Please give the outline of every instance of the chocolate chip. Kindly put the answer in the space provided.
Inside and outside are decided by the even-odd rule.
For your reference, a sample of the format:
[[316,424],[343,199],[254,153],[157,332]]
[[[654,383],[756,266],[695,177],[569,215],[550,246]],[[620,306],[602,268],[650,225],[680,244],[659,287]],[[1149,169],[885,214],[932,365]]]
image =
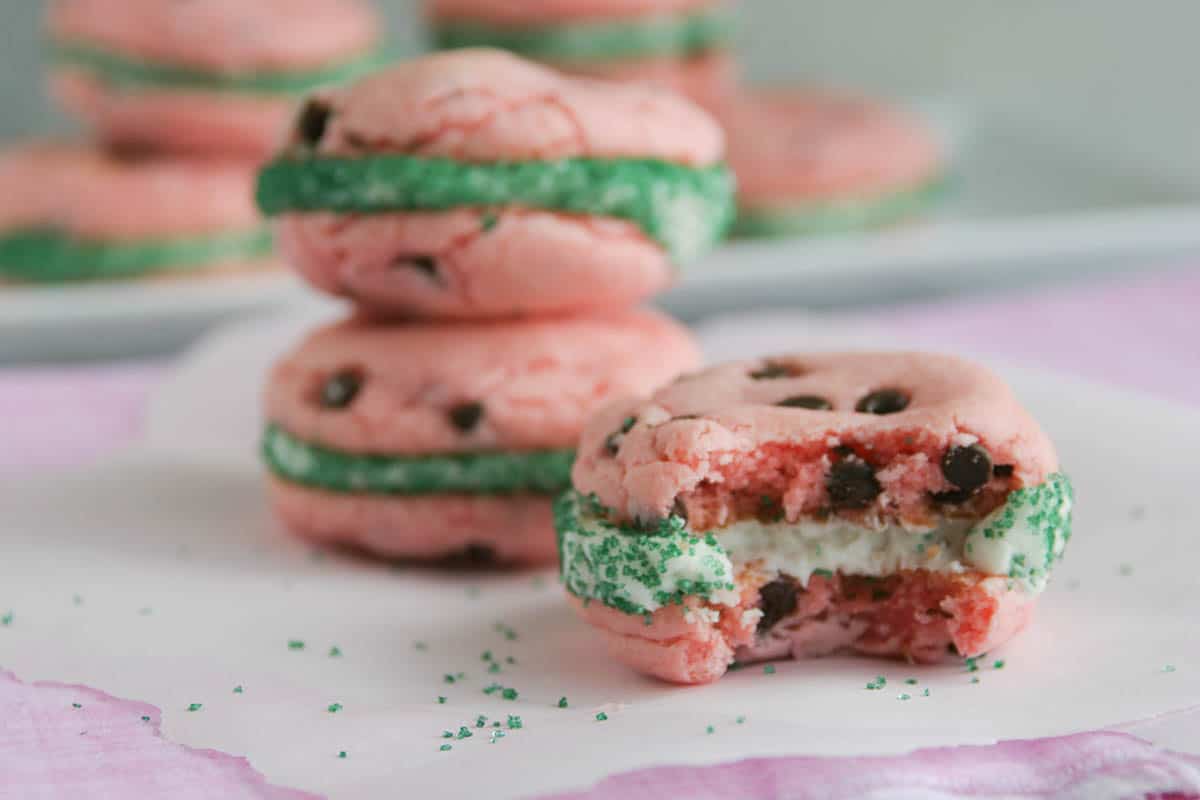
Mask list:
[[909,406],[910,399],[907,394],[897,389],[888,388],[874,391],[862,398],[856,406],[856,412],[884,415],[900,412]]
[[398,269],[412,269],[424,274],[432,281],[440,282],[438,264],[435,258],[428,256],[400,256],[392,261],[392,267]]
[[859,510],[867,508],[881,492],[881,487],[870,465],[858,458],[848,458],[834,464],[826,480],[826,487],[830,497],[832,507],[836,510]]
[[969,494],[976,491],[990,480],[992,472],[992,462],[988,451],[976,443],[968,446],[956,446],[949,449],[944,455],[941,461],[941,470],[946,479],[960,490]]
[[998,464],[993,467],[993,475],[1000,478],[1007,478],[1013,476],[1015,469],[1015,465],[1009,464]]
[[360,390],[365,378],[360,369],[344,369],[330,376],[321,387],[319,400],[322,408],[333,410],[345,409],[351,404]]
[[484,408],[482,404],[476,402],[457,405],[448,411],[448,415],[452,424],[462,433],[468,433],[475,429],[484,416]]
[[682,519],[686,523],[688,520],[688,514],[686,506],[680,497],[675,499],[672,510],[672,514]]
[[618,431],[613,432],[606,437],[604,444],[605,449],[609,454],[614,456],[618,454],[620,446],[626,434],[637,424],[637,417],[631,416],[625,419]]
[[797,588],[795,582],[787,578],[781,577],[761,587],[759,591],[762,614],[757,626],[757,632],[762,633],[770,629],[787,616],[795,612],[798,604],[797,599]]
[[782,407],[796,408],[800,408],[812,410],[830,410],[834,407],[828,400],[822,397],[814,395],[800,395],[787,398],[775,404]]
[[309,147],[315,148],[320,143],[326,132],[333,110],[329,104],[319,99],[310,99],[305,103],[298,116],[296,124],[296,131],[301,143]]
[[802,376],[806,372],[800,365],[769,360],[764,363],[763,367],[750,373],[750,377],[755,380],[775,379]]

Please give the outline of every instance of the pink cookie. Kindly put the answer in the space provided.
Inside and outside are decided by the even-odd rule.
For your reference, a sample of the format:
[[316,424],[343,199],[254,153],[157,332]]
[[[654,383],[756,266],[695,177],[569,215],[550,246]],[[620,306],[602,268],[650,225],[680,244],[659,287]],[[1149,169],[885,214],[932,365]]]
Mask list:
[[312,540],[352,544],[384,556],[431,559],[463,554],[504,563],[543,563],[553,558],[552,496],[568,486],[575,444],[587,418],[601,403],[647,390],[699,362],[688,332],[667,318],[646,310],[562,319],[487,323],[372,325],[356,318],[318,331],[274,368],[266,394],[267,433],[263,451],[272,473],[271,494],[280,517],[295,532]]
[[818,233],[837,232],[884,225],[912,215],[928,204],[940,186],[943,162],[938,143],[920,123],[895,109],[863,99],[812,90],[753,90],[729,100],[719,113],[729,136],[730,162],[739,179],[740,231],[749,234]]
[[254,165],[226,162],[118,157],[85,147],[62,144],[42,144],[18,148],[0,156],[0,212],[0,279],[39,281],[158,276],[197,271],[236,271],[265,267],[273,262],[270,236],[252,201]]
[[703,682],[720,677],[734,657],[744,661],[845,651],[931,662],[951,648],[972,657],[1006,642],[1024,626],[1070,534],[1071,489],[1047,437],[998,378],[979,365],[946,355],[898,354],[812,354],[725,365],[676,380],[647,399],[615,403],[596,415],[585,431],[572,477],[577,494],[565,498],[557,516],[566,588],[583,604],[586,618],[606,632],[615,654],[639,670],[682,683]]
[[47,21],[55,62],[52,83],[59,100],[111,143],[183,153],[228,154],[262,159],[278,145],[295,106],[297,97],[320,86],[336,83],[374,68],[380,24],[370,6],[361,0],[193,0],[184,4],[159,0],[58,0],[51,5]]
[[708,249],[727,227],[732,186],[722,166],[723,136],[715,121],[693,105],[656,89],[572,79],[497,51],[458,51],[404,64],[310,101],[298,120],[288,153],[265,170],[260,181],[260,206],[281,216],[278,237],[289,260],[316,288],[349,298],[374,315],[474,318],[587,311],[631,304],[665,287],[674,277],[673,263]]
[[619,80],[649,82],[681,93],[708,108],[715,108],[730,94],[736,83],[736,67],[728,52],[734,29],[730,5],[720,0],[627,0],[623,2],[565,1],[536,3],[498,3],[485,0],[434,0],[428,3],[428,15],[436,44],[443,49],[470,47],[496,47],[542,62],[571,73]]

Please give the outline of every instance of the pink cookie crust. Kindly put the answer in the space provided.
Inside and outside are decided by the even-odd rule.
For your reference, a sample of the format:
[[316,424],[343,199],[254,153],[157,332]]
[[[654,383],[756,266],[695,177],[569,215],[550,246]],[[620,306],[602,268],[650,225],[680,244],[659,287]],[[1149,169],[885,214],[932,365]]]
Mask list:
[[707,110],[718,113],[736,90],[738,71],[736,59],[727,52],[712,52],[683,59],[659,57],[615,62],[560,64],[555,66],[567,72],[598,78],[629,82],[641,82],[679,93]]
[[184,2],[158,0],[54,0],[46,18],[51,37],[62,42],[78,43],[110,50],[123,55],[232,74],[262,71],[285,71],[315,68],[355,57],[375,47],[381,25],[370,4],[359,0],[191,0]]
[[349,545],[382,557],[424,560],[439,560],[463,555],[474,548],[485,548],[490,555],[488,562],[521,566],[553,563],[556,558],[551,497],[538,495],[482,496],[465,495],[385,496],[335,493],[299,486],[272,478],[268,481],[270,501],[277,515],[293,533],[315,543]]
[[398,65],[321,96],[333,111],[317,152],[327,155],[357,156],[386,152],[478,162],[513,160],[554,160],[574,157],[659,159],[691,166],[708,166],[723,159],[724,135],[714,119],[687,100],[651,87],[572,78],[497,50],[454,50]]
[[99,137],[112,146],[200,156],[216,156],[263,160],[270,156],[284,139],[295,112],[296,101],[290,98],[274,98],[262,95],[192,91],[184,92],[162,89],[145,89],[130,93],[110,90],[102,81],[79,69],[59,68],[50,78],[50,91],[63,106],[94,129]]
[[1008,589],[1005,579],[969,573],[953,576],[914,570],[880,581],[836,575],[832,577],[812,576],[805,591],[798,592],[796,609],[761,636],[755,634],[760,609],[759,578],[742,575],[739,605],[711,607],[720,617],[698,613],[706,605],[696,597],[687,598],[682,606],[667,606],[653,613],[649,621],[594,603],[569,598],[584,619],[602,632],[613,657],[640,672],[679,684],[704,684],[721,678],[734,660],[744,663],[786,658],[807,658],[849,652],[880,657],[903,658],[911,662],[934,663],[944,658],[950,645],[962,656],[979,655],[1008,641],[1030,622],[1035,599],[1021,591]]
[[620,220],[512,208],[493,211],[462,209],[444,212],[341,216],[330,214],[289,215],[277,225],[278,243],[288,262],[319,290],[353,299],[363,309],[377,316],[421,316],[463,319],[590,311],[631,305],[668,286],[676,273],[666,253],[633,224]]
[[733,96],[718,113],[728,133],[729,161],[738,178],[741,204],[749,208],[771,207],[832,199],[869,197],[915,187],[935,178],[943,164],[939,146],[929,131],[901,111],[868,100],[813,90],[760,89]]
[[[842,446],[872,467],[882,492],[865,510],[835,512],[858,521],[898,520],[912,525],[931,525],[936,513],[929,495],[955,489],[942,474],[940,462],[949,448],[977,443],[989,452],[994,465],[1012,466],[1011,475],[993,477],[974,498],[978,514],[1000,505],[1010,490],[1042,483],[1058,466],[1052,443],[1002,380],[981,365],[953,356],[916,353],[825,353],[789,356],[723,365],[680,378],[646,399],[615,402],[596,414],[585,430],[572,476],[577,490],[592,494],[624,519],[658,519],[684,504],[692,530],[708,530],[752,514],[763,496],[777,499],[788,521],[830,509],[825,479]],[[882,415],[855,412],[856,405],[871,392],[897,388],[911,399],[905,411]],[[778,406],[786,398],[816,395],[832,403],[833,411]],[[631,416],[638,422],[623,438],[615,456],[605,442]]]
[[537,3],[524,0],[429,0],[427,4],[428,14],[434,20],[456,20],[516,26],[542,25],[566,22],[621,20],[649,16],[684,14],[724,4],[719,0],[543,0]]
[[[587,316],[484,323],[376,325],[362,319],[352,319],[318,330],[274,368],[265,394],[266,417],[300,439],[342,451],[357,453],[403,454],[573,448],[589,415],[603,404],[618,397],[642,393],[700,362],[698,351],[687,329],[661,315],[644,309]],[[321,386],[334,374],[350,368],[362,375],[361,386],[350,408],[327,410],[317,402]],[[452,425],[449,410],[466,403],[482,403],[484,416],[467,434]]]
[[163,238],[249,230],[263,224],[253,202],[254,166],[249,163],[115,157],[84,146],[46,144],[19,149],[0,159],[0,188],[11,189],[0,194],[0,222],[18,220],[27,224],[50,225],[82,238],[116,241]]

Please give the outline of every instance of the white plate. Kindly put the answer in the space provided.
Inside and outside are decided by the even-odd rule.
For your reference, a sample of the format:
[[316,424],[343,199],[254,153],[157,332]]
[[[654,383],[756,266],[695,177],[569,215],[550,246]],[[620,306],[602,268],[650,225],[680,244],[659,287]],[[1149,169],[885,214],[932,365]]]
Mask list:
[[281,270],[272,273],[156,281],[135,281],[54,286],[0,286],[0,361],[126,357],[159,354],[179,349],[216,324],[266,310],[285,307],[302,299],[308,293],[290,273]]
[[[297,320],[224,335],[205,348],[156,403],[151,423],[152,444],[88,471],[0,484],[0,609],[14,611],[13,625],[0,630],[0,663],[22,678],[82,683],[163,707],[166,734],[181,743],[244,754],[273,781],[346,798],[520,796],[584,785],[609,772],[663,762],[708,763],[752,755],[901,752],[918,746],[1043,736],[1103,727],[1200,704],[1200,638],[1195,635],[1200,599],[1193,545],[1200,518],[1194,498],[1200,415],[1159,401],[1042,373],[1007,370],[1018,391],[1053,434],[1079,493],[1076,535],[1030,631],[998,653],[1006,667],[969,674],[956,664],[927,667],[845,658],[779,664],[774,676],[753,668],[729,675],[715,686],[682,690],[640,678],[605,657],[600,643],[568,610],[551,575],[466,575],[385,565],[313,551],[281,534],[267,514],[255,460],[256,402],[264,363],[297,335]],[[481,732],[441,753],[441,731],[472,725],[478,713],[500,721],[519,713],[525,726],[493,746]],[[709,351],[749,354],[754,346],[717,327]],[[518,661],[496,676],[484,671],[483,650]],[[492,679],[520,691],[514,702],[481,692]],[[864,689],[878,673],[890,678],[886,692]],[[513,641],[496,629],[499,621],[517,630]],[[768,348],[780,334],[772,329],[758,338]],[[442,676],[461,671],[467,679],[448,685]],[[292,638],[307,643],[303,651],[288,649]],[[838,347],[838,337],[825,335],[820,344]]]

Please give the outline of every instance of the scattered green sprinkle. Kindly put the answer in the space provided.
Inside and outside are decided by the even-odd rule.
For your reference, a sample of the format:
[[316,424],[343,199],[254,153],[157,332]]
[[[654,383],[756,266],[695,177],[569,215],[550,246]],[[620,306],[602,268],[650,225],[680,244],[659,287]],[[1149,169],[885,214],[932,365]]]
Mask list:
[[475,723],[475,727],[482,728],[486,726],[487,722],[487,717],[481,714],[476,717]]
[[715,731],[715,727],[712,725],[708,725],[706,728],[706,734],[711,735],[716,732]]
[[521,717],[517,715],[507,715],[507,719],[506,724],[508,729],[519,729],[523,728],[523,722]]
[[506,733],[502,730],[492,730],[490,736],[489,744],[494,744],[500,739],[505,737]]
[[1005,661],[1001,659],[996,659],[993,664],[993,668],[998,670],[1003,669],[1005,665]]
[[232,690],[234,694],[244,694],[244,687],[241,685],[237,685]]
[[514,665],[517,663],[514,657],[510,656],[505,657],[505,662],[510,665]]
[[980,680],[978,676],[974,676],[973,678],[972,676],[970,683],[975,684],[981,683],[980,682]]
[[736,719],[736,724],[740,725],[745,723],[746,719],[746,717],[742,715],[739,715]]
[[342,656],[342,651],[338,646],[334,645],[329,649],[328,656],[332,658],[337,658]]
[[447,702],[447,698],[444,696],[438,696],[437,699],[437,703],[440,704],[444,704]]
[[448,673],[444,675],[443,679],[446,684],[453,684],[464,679],[465,677],[465,673],[460,672],[458,673]]
[[416,641],[413,645],[414,649],[421,651],[425,651],[429,648],[426,643],[422,641]]
[[487,672],[490,674],[496,674],[501,673],[502,669],[501,665],[497,662],[492,662],[489,666]]
[[347,758],[347,751],[342,750],[338,752],[337,756],[339,759],[343,759]]
[[483,689],[483,693],[487,695],[491,695],[504,689],[504,687],[497,683],[493,682]]
[[495,626],[495,630],[503,635],[506,640],[513,641],[518,638],[516,631],[503,623],[498,622]]
[[565,695],[558,700],[557,705],[558,708],[564,708],[562,709],[568,708],[568,699]]
[[447,743],[446,744],[442,744],[439,749],[441,751],[447,751],[452,750],[452,745],[451,745]]
[[519,693],[516,689],[510,688],[504,688],[501,693],[503,699],[512,701],[517,699]]
[[454,738],[454,732],[449,730],[443,730],[442,734],[442,738],[450,739]]
[[76,709],[78,709],[82,708],[82,705],[78,703],[72,703],[72,707]]
[[763,667],[763,673],[769,675],[775,674],[776,670],[775,666],[773,664],[769,664]]
[[336,713],[342,710],[343,708],[342,704],[336,702],[331,704],[327,708],[328,713]]
[[929,697],[931,693],[929,688],[925,688],[923,691],[922,696],[925,697]]
[[485,650],[481,655],[481,660],[485,662],[490,662],[494,660],[493,653],[489,650]]
[[608,721],[608,715],[604,712],[600,712],[595,715],[595,719],[598,721]]
[[920,682],[917,679],[913,678],[909,678],[904,681],[908,685],[916,685]]
[[1176,671],[1176,667],[1171,664],[1167,664],[1162,667],[1162,672],[1167,673],[1172,673]]
[[149,722],[151,719],[151,717],[147,715],[143,715],[140,719],[144,722]]
[[498,721],[494,721],[492,724],[493,728],[497,728],[501,726],[501,723]]
[[911,699],[911,695],[907,693],[902,693],[898,695],[898,699],[902,701],[906,701]]
[[459,740],[469,738],[473,736],[473,732],[466,726],[460,726],[457,734],[455,738]]
[[977,663],[978,659],[983,657],[981,656],[977,657],[970,657],[966,658],[964,663],[967,672],[976,672],[979,668]]
[[297,651],[305,649],[305,642],[301,640],[293,640],[288,641],[287,645],[290,650],[295,650]]
[[881,690],[887,685],[887,680],[885,676],[879,675],[873,680],[867,683],[865,687],[868,690]]
[[186,710],[189,712],[195,712],[201,710],[203,706],[201,703],[192,703],[188,705]]
[[14,619],[14,613],[11,611],[9,611],[0,616],[0,625],[6,627],[11,626]]

